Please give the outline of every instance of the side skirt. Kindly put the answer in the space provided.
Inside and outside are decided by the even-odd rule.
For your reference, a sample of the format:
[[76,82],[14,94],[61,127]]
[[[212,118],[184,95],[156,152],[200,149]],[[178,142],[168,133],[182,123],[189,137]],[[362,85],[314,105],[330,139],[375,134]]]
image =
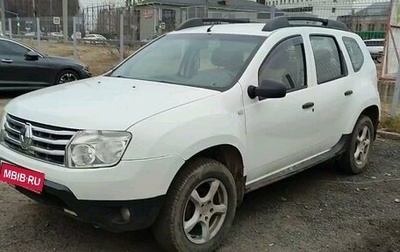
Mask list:
[[297,173],[301,172],[321,163],[333,158],[345,152],[349,142],[351,138],[351,134],[346,135],[342,135],[338,143],[329,150],[318,155],[289,167],[271,175],[263,178],[250,184],[246,185],[245,192],[246,193],[256,190],[260,188],[278,181],[291,176]]

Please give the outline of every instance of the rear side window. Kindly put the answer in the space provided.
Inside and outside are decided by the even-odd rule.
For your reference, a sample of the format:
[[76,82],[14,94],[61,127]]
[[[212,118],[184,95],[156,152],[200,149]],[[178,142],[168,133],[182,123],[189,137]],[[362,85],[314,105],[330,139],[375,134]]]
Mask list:
[[320,84],[334,80],[343,77],[347,75],[347,68],[342,54],[335,39],[330,36],[318,35],[314,35],[310,37],[316,67],[317,83]]
[[357,72],[360,70],[364,62],[364,56],[359,45],[355,39],[348,37],[343,37],[343,41],[350,58],[354,71]]

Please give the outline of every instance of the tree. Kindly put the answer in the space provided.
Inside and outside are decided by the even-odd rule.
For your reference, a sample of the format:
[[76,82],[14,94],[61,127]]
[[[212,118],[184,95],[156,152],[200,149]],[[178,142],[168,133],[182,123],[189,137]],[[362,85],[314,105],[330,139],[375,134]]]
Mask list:
[[[43,17],[58,16],[62,16],[62,0],[5,0],[5,7],[6,11],[17,13],[21,17]],[[79,13],[80,7],[79,0],[68,0],[68,16],[74,16]],[[16,16],[10,13],[6,13],[6,17],[14,17]]]

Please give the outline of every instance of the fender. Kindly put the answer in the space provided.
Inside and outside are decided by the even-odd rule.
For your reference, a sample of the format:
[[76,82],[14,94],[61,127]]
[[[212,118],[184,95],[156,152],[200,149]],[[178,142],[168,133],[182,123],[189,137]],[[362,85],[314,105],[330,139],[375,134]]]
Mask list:
[[381,110],[380,103],[376,98],[372,98],[363,102],[363,104],[356,108],[353,114],[356,115],[352,117],[352,120],[349,120],[347,124],[345,126],[346,134],[350,134],[352,133],[355,126],[359,117],[366,108],[373,106],[378,106],[379,116],[378,118],[380,118],[381,114]]

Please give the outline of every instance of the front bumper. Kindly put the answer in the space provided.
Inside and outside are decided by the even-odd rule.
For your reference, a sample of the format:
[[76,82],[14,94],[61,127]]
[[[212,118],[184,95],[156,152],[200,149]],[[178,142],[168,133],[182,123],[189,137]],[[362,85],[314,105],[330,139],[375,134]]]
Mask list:
[[[162,206],[163,202],[165,196],[160,196],[148,199],[120,201],[102,201],[78,200],[68,188],[62,185],[46,180],[42,193],[38,194],[21,187],[15,187],[16,190],[35,201],[52,207],[67,214],[72,217],[81,221],[112,232],[120,232],[137,230],[146,228],[152,225],[156,219]],[[130,216],[129,218],[124,217],[120,211],[125,208],[129,210]]]
[[136,160],[122,160],[115,167],[86,169],[72,169],[44,162],[21,154],[0,144],[0,159],[24,168],[45,174],[45,179],[64,186],[68,188],[75,196],[79,200],[106,201],[120,201],[144,199],[152,198],[166,194],[171,183],[176,173],[185,162],[182,158],[174,155],[155,158]]
[[92,75],[90,71],[88,70],[82,70],[80,74],[81,75],[81,79],[84,79],[92,77]]
[[[43,162],[16,152],[0,144],[0,160],[31,170],[46,174],[43,191],[40,195],[19,187],[15,187],[18,191],[35,200],[55,207],[71,215],[76,218],[111,231],[124,231],[142,229],[151,225],[157,217],[160,208],[163,203],[163,199],[178,169],[183,165],[184,161],[180,156],[168,156],[157,158],[151,158],[143,160],[124,160],[114,167],[93,169],[71,169]],[[131,217],[128,222],[122,218],[121,208],[128,208]]]
[[371,57],[374,58],[380,57],[383,56],[383,52],[370,52]]

